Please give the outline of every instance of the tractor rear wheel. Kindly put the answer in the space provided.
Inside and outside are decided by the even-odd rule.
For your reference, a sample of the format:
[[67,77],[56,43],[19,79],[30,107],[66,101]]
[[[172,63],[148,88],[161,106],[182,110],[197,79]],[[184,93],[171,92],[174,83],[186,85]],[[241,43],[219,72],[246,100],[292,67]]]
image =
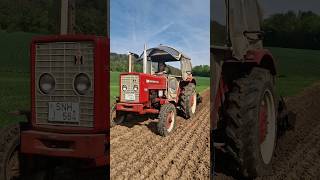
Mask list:
[[157,125],[157,129],[159,134],[162,136],[166,136],[173,132],[175,128],[176,112],[176,108],[173,104],[169,103],[162,105],[160,110],[159,117],[159,121]]
[[197,105],[197,95],[195,85],[196,84],[190,83],[189,84],[185,86],[181,94],[180,99],[180,104],[182,109],[184,113],[185,119],[189,119],[192,118],[195,113]]
[[126,118],[126,114],[122,113],[116,111],[116,104],[114,104],[111,109],[110,118],[110,127],[113,127],[122,123],[123,123]]
[[[217,167],[227,174],[232,175],[237,178],[254,178],[263,175],[267,175],[271,173],[271,164],[276,141],[276,116],[276,108],[273,77],[268,70],[260,68],[253,68],[250,74],[242,78],[235,80],[231,91],[227,96],[224,114],[224,121],[223,123],[225,144],[222,148],[224,152],[224,157],[220,155],[216,155]],[[217,149],[220,153],[221,155],[221,149]]]
[[19,124],[12,124],[14,125],[10,125],[1,131],[0,136],[0,179],[7,180],[12,180],[19,179],[20,175],[20,162],[19,158],[20,154],[19,152],[20,140],[20,131]]

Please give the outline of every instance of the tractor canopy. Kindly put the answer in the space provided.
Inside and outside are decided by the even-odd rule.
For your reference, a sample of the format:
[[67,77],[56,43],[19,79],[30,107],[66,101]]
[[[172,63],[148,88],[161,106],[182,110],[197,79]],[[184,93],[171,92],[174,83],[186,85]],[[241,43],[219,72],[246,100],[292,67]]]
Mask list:
[[[147,49],[146,52],[149,68],[147,69],[153,69],[150,67],[150,63],[151,65],[157,68],[159,62],[169,62],[180,61],[180,63],[181,73],[179,74],[184,80],[187,79],[188,75],[190,75],[192,70],[191,58],[190,58],[183,53],[179,51],[174,48],[168,46],[160,45],[160,46],[153,48]],[[144,54],[143,52],[140,56],[139,60],[143,60]]]

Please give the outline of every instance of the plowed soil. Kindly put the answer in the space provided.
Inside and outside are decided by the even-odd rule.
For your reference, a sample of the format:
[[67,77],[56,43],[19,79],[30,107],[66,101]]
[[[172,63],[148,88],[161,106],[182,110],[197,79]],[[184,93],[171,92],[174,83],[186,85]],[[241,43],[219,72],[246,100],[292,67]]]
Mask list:
[[180,117],[177,118],[177,124],[175,132],[167,137],[161,137],[156,132],[156,121],[148,118],[132,118],[121,125],[111,128],[111,155],[110,157],[111,179],[209,179],[210,163],[210,148],[209,144],[210,140],[209,135],[210,125],[209,120],[210,116],[209,107],[209,89],[202,94],[203,102],[199,105],[195,116],[191,120],[186,120]]
[[[273,174],[270,176],[259,178],[265,180],[271,179],[284,180],[307,179],[319,179],[320,175],[320,92],[320,83],[317,83],[311,87],[307,88],[297,96],[286,99],[288,109],[296,114],[296,119],[295,130],[288,132],[278,140],[278,144],[275,153],[273,164]],[[220,174],[219,174],[216,179],[232,179]]]

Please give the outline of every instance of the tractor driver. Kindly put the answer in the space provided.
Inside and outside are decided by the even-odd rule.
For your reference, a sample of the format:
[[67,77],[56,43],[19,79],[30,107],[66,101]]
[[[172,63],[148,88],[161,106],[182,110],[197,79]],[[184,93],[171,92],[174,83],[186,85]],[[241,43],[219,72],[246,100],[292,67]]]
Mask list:
[[169,74],[172,72],[170,70],[164,62],[160,62],[159,65],[159,72],[158,70],[157,74]]

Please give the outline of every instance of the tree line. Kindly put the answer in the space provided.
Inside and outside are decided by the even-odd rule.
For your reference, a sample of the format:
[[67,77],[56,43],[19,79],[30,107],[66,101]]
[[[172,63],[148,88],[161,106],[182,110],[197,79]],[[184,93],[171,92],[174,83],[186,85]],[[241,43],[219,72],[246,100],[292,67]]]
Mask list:
[[[288,48],[307,49],[311,49],[320,50],[320,16],[315,13],[310,11],[304,12],[301,11],[297,12],[289,11],[285,13],[280,13],[272,15],[264,20],[262,24],[262,29],[265,33],[264,40],[264,46],[281,47]],[[225,44],[226,40],[226,31],[224,26],[215,21],[211,21],[211,44],[220,45]]]
[[320,16],[310,11],[306,12],[300,12],[296,13],[292,11],[282,14],[277,14],[273,15],[264,21],[262,28],[266,33],[265,37],[264,42],[266,46],[273,46],[289,48],[308,49],[315,49],[320,50]]
[[[127,72],[128,70],[128,55],[124,54],[111,53],[110,56],[110,69],[111,71],[122,72]],[[201,66],[197,66],[193,67],[192,72],[194,76],[209,77],[210,77],[210,66],[206,65],[199,65]],[[143,62],[134,60],[133,64],[134,68],[134,71],[138,72],[142,72],[142,63]],[[167,67],[171,70],[171,74],[177,75],[181,75],[181,73],[180,69],[170,66]]]
[[[10,32],[14,32],[18,31],[38,33],[45,34],[53,34],[57,33],[57,28],[59,20],[59,0],[0,0],[0,30]],[[76,25],[75,29],[76,33],[105,35],[107,32],[107,9],[105,0],[75,0],[76,4],[75,15],[76,21]]]

